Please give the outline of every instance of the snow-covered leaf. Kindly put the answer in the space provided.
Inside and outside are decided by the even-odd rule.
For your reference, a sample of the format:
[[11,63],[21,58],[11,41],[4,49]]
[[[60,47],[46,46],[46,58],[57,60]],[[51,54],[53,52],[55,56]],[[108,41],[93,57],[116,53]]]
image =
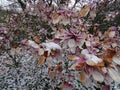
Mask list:
[[110,31],[109,33],[109,37],[113,38],[115,35],[115,31]]
[[39,50],[38,48],[38,55],[43,55],[44,53],[44,49],[40,48]]
[[97,57],[98,56],[96,56],[92,54],[87,54],[84,56],[88,59],[86,60],[91,60],[93,62],[97,64],[97,63],[102,62],[102,59]]
[[94,21],[94,19],[96,16],[96,12],[93,8],[93,10],[90,10],[90,16]]
[[87,49],[83,49],[81,52],[81,54],[85,55],[89,53]]
[[106,67],[102,67],[101,69],[103,73],[107,73],[107,68]]
[[110,45],[114,48],[118,46],[118,44],[117,43],[113,43]]
[[75,53],[76,49],[75,47],[71,47],[70,49],[71,53]]
[[61,48],[59,45],[53,42],[49,42],[41,44],[44,46],[46,50],[56,50],[56,49],[60,50]]
[[119,65],[120,65],[120,56],[115,56],[112,58],[113,62],[114,62]]
[[115,82],[119,82],[120,84],[120,73],[118,73],[115,69],[111,68],[108,68],[108,73],[109,75]]
[[99,66],[97,67],[101,66],[104,66],[104,62],[100,62],[96,63],[91,60],[86,60],[86,63],[91,66]]
[[69,39],[68,42],[68,46],[71,48],[75,46],[75,44],[76,44],[74,39]]
[[96,71],[93,71],[92,74],[93,79],[97,81],[102,82],[104,81],[104,77],[103,76],[100,72]]
[[1,37],[0,35],[0,40],[3,40],[4,38],[5,37]]
[[33,47],[34,48],[39,48],[39,45],[34,42],[35,41],[29,40],[27,42],[29,46]]

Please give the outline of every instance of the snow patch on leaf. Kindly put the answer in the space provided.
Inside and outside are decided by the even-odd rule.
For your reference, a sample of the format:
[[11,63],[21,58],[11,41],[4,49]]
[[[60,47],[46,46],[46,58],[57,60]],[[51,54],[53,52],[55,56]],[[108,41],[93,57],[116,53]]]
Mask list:
[[56,49],[60,50],[61,48],[59,45],[53,42],[46,42],[48,43],[44,43],[41,45],[45,46],[46,50],[56,50]]
[[103,61],[101,58],[99,58],[93,54],[89,54],[89,53],[87,49],[83,49],[81,52],[81,54],[83,54],[87,60],[86,62],[89,64],[93,64],[91,63],[96,64],[97,64]]
[[34,48],[39,48],[39,45],[34,42],[35,41],[29,40],[27,42],[29,46],[33,47]]

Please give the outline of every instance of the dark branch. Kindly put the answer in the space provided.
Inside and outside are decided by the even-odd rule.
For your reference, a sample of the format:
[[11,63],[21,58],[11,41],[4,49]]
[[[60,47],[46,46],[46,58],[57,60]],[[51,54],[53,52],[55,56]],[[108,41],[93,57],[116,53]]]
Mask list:
[[26,5],[23,1],[19,0],[18,1],[18,2],[23,11],[25,10],[26,6]]

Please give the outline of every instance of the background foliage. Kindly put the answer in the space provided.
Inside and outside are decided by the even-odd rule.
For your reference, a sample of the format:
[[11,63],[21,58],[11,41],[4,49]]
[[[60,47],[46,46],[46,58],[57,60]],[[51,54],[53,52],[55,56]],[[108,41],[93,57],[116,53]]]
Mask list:
[[[98,89],[109,90],[109,88],[113,88],[117,90],[116,88],[120,88],[118,83],[110,80],[108,86],[103,82],[97,82],[92,79],[92,85],[90,86],[82,83],[74,74],[76,74],[77,70],[68,70],[72,63],[66,56],[72,53],[69,48],[63,49],[62,60],[63,61],[57,61],[56,57],[51,59],[53,60],[52,67],[48,66],[47,62],[42,63],[38,63],[42,55],[38,55],[38,51],[35,48],[36,45],[39,45],[42,49],[42,43],[49,41],[54,41],[58,39],[57,43],[64,48],[62,43],[59,43],[59,40],[64,39],[58,36],[66,33],[61,30],[71,33],[72,32],[71,28],[76,30],[81,30],[85,31],[85,35],[90,34],[96,36],[96,32],[99,31],[103,35],[109,28],[114,26],[118,31],[117,42],[117,46],[120,47],[120,36],[119,38],[120,30],[120,0],[75,0],[74,4],[71,5],[70,0],[20,0],[14,1],[16,0],[9,0],[14,3],[9,5],[11,10],[3,10],[1,7],[0,14],[0,73],[0,89],[3,90],[7,89],[24,90],[68,90],[73,90]],[[59,73],[58,77],[54,77],[54,68],[55,68],[61,65],[62,62],[62,70],[56,70],[61,73]],[[35,41],[34,45],[29,45],[28,39],[29,40]],[[91,7],[86,10],[85,9],[86,5],[91,5]],[[20,11],[17,10],[16,7],[20,7]],[[86,48],[86,45],[84,43],[83,48]],[[53,72],[48,70],[53,68]],[[49,57],[54,57],[54,51],[52,56]],[[62,19],[58,17],[62,15]],[[56,32],[60,30],[60,33]],[[71,55],[77,55],[73,53]],[[51,79],[52,76],[55,79]],[[81,52],[82,48],[81,50],[77,52]],[[66,40],[65,42],[67,42],[67,38]],[[104,89],[104,85],[106,89]],[[75,37],[78,38],[80,37]]]

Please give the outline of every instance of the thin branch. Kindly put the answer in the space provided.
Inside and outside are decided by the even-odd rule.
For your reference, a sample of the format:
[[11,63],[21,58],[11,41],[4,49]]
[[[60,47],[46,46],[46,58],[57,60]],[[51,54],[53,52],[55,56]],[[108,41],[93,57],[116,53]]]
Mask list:
[[23,11],[25,10],[26,6],[26,4],[21,0],[17,0],[19,4]]
[[52,0],[47,0],[48,5],[51,6],[52,4]]

